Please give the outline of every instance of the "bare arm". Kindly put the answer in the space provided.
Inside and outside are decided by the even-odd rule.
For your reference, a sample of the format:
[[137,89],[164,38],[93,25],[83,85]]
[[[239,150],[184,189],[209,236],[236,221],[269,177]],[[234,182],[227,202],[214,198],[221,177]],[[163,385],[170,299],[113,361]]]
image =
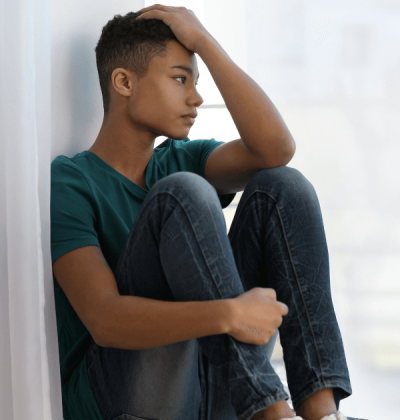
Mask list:
[[202,40],[198,45],[198,50],[196,51],[206,64],[223,98],[246,148],[256,156],[264,160],[264,167],[284,166],[292,159],[296,147],[294,139],[280,114],[267,95],[256,82],[235,64],[217,41],[209,33],[209,36],[203,36]]
[[225,333],[222,322],[223,300],[207,301],[169,302],[133,296],[121,296],[109,304],[113,314],[108,324],[108,328],[105,334],[103,346],[125,349],[147,349],[201,337]]
[[98,345],[108,347],[137,350],[147,349],[210,335],[227,333],[229,328],[228,321],[230,310],[227,303],[230,299],[205,301],[173,302],[163,301],[135,296],[121,296],[118,290],[116,280],[99,247],[95,246],[87,246],[72,251],[57,259],[53,265],[53,271],[57,280],[72,306]]

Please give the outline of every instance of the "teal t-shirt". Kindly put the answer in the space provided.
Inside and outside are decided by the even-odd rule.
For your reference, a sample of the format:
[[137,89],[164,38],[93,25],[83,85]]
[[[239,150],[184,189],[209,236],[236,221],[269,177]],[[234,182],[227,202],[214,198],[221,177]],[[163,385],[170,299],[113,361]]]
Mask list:
[[[53,160],[51,166],[51,243],[52,263],[67,252],[82,247],[92,245],[99,246],[109,266],[113,270],[148,191],[125,177],[92,152],[86,150],[70,158],[60,155]],[[79,318],[53,275],[57,323],[62,390],[63,412],[64,420],[103,420],[91,389],[86,368],[86,351],[91,341],[90,333]],[[205,178],[204,169],[206,161],[212,150],[224,142],[213,139],[201,140],[191,140],[187,138],[183,140],[168,139],[155,148],[146,168],[145,175],[146,184],[149,189],[160,179],[170,174],[181,171],[193,172]],[[232,201],[235,194],[219,195],[222,208],[227,207]]]

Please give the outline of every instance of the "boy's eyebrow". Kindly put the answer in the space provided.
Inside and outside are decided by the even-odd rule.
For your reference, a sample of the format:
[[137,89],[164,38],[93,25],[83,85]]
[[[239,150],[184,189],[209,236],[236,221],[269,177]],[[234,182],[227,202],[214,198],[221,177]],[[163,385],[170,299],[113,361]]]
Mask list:
[[[178,65],[170,67],[173,68],[177,68],[181,69],[185,71],[192,77],[193,77],[193,72],[191,68],[186,66],[181,65]],[[197,78],[198,80],[199,78],[199,72]]]

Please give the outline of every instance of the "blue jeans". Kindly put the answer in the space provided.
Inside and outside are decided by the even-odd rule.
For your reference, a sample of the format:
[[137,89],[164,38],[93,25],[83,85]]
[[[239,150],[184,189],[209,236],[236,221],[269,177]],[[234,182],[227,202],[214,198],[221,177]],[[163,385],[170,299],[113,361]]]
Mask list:
[[[123,249],[114,272],[120,294],[138,296],[167,301],[203,301],[236,297],[255,287],[275,288],[278,299],[290,308],[279,329],[290,392],[295,409],[315,391],[324,388],[333,388],[336,404],[352,393],[341,336],[331,298],[328,252],[320,207],[314,187],[298,170],[284,166],[258,171],[246,185],[228,235],[221,205],[215,188],[199,175],[182,171],[169,175],[155,183],[147,195]],[[93,339],[87,352],[87,363],[89,380],[104,420],[248,420],[257,412],[281,400],[288,399],[281,382],[270,363],[273,342],[260,346],[243,343],[226,334],[219,334],[144,350],[129,350],[98,346]]]

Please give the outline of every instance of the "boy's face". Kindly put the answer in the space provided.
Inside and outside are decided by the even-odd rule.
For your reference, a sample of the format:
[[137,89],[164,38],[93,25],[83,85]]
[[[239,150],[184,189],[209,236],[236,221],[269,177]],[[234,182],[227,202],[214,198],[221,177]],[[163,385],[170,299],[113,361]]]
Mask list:
[[[133,75],[132,93],[129,97],[127,110],[130,122],[138,129],[151,132],[156,137],[163,135],[175,139],[182,139],[186,138],[195,120],[188,117],[182,117],[186,114],[196,113],[196,108],[202,104],[203,100],[196,89],[198,74],[197,61],[194,53],[190,51],[174,40],[169,40],[167,44],[167,50],[165,56],[154,56],[150,61],[147,74],[139,80]],[[174,66],[183,66],[189,68],[189,73],[181,68],[174,68]]]

